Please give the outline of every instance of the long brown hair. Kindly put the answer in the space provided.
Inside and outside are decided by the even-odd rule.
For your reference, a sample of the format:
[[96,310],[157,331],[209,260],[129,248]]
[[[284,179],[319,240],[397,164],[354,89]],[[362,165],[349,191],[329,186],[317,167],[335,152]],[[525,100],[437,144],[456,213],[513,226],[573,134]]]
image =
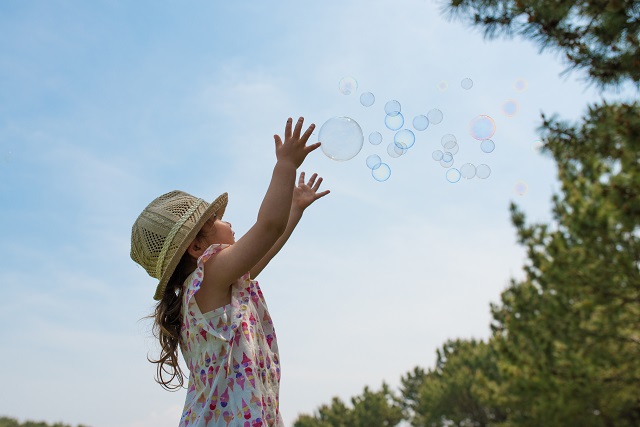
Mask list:
[[[170,391],[176,391],[184,386],[184,374],[179,365],[179,351],[180,335],[182,323],[181,308],[184,291],[183,283],[196,267],[196,262],[191,255],[185,253],[168,282],[165,292],[162,298],[157,304],[153,313],[146,317],[154,319],[153,334],[159,341],[161,350],[159,359],[151,359],[147,356],[149,362],[156,364],[156,381],[164,388]],[[178,384],[173,384],[175,379]]]

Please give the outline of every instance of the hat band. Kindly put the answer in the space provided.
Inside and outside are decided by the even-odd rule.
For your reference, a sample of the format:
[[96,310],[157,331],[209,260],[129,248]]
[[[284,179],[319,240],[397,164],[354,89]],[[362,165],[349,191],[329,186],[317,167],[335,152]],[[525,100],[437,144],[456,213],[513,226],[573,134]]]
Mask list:
[[196,210],[200,205],[204,203],[204,199],[197,199],[196,203],[187,210],[182,216],[174,225],[168,234],[165,240],[157,261],[155,274],[156,273],[156,278],[160,278],[163,268],[164,261],[167,253],[172,242],[174,237],[187,220]]

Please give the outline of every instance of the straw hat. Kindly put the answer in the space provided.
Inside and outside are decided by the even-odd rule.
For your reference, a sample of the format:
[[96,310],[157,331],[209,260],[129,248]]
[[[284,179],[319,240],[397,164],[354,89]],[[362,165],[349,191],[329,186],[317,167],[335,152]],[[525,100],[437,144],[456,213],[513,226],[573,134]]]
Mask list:
[[194,239],[206,221],[216,214],[217,218],[222,218],[228,201],[227,192],[221,195],[210,204],[185,192],[175,190],[158,197],[147,206],[136,220],[132,228],[131,243],[131,258],[145,269],[150,276],[160,280],[153,299],[158,300],[162,299],[168,282],[189,245]]

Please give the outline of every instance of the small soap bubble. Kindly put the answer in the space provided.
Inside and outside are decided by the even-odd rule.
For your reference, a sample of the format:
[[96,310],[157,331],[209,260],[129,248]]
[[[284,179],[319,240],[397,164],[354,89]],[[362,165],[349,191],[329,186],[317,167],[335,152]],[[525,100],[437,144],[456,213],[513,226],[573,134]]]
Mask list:
[[371,132],[368,138],[370,143],[373,145],[378,145],[382,142],[383,138],[381,134],[382,133],[376,132]]
[[395,131],[399,130],[404,124],[404,118],[402,114],[398,112],[397,112],[393,114],[387,114],[385,117],[385,126],[389,129]]
[[398,143],[397,145],[394,141],[394,143],[390,143],[387,148],[387,153],[388,153],[390,157],[395,158],[399,157],[406,153],[409,149],[402,143]]
[[393,115],[397,114],[401,112],[401,106],[399,102],[395,100],[391,100],[386,103],[384,109],[386,114],[389,115]]
[[461,82],[461,87],[466,90],[470,90],[473,86],[473,81],[469,78],[464,78]]
[[466,179],[472,179],[476,174],[476,166],[470,163],[464,163],[460,169],[460,171],[461,175]]
[[458,146],[457,142],[448,142],[446,147],[444,147],[447,151],[453,155],[457,154],[459,150],[459,144]]
[[349,95],[356,92],[357,88],[357,82],[355,78],[351,77],[344,77],[340,80],[339,85],[339,91],[344,95]]
[[441,160],[445,162],[446,163],[452,162],[453,160],[453,155],[449,152],[444,152]]
[[511,117],[515,115],[516,115],[519,110],[519,105],[517,101],[512,99],[511,99],[502,104],[502,111],[506,116]]
[[441,145],[446,149],[448,145],[451,145],[451,143],[457,143],[457,138],[452,134],[445,134],[441,139]]
[[363,106],[368,107],[372,106],[375,102],[375,97],[373,93],[369,92],[366,92],[361,94],[360,98],[360,102]]
[[461,174],[459,170],[455,168],[451,168],[450,170],[449,168],[445,174],[447,181],[451,183],[456,183],[460,180],[461,176]]
[[439,161],[440,165],[444,168],[448,168],[452,166],[454,162],[453,158],[452,156],[450,161],[445,161],[445,158],[443,157],[444,158]]
[[434,152],[433,150],[432,156],[433,160],[438,161],[442,160],[443,156],[444,153],[440,150],[435,150]]
[[391,174],[391,170],[388,164],[384,163],[381,163],[378,167],[372,170],[372,175],[374,179],[380,182],[385,181],[389,178]]
[[528,191],[528,186],[525,182],[521,181],[519,181],[515,184],[514,188],[514,192],[518,195],[521,196],[525,195]]
[[446,91],[448,88],[448,83],[445,81],[443,80],[439,82],[437,86],[438,90],[439,90],[442,92]]
[[471,120],[470,125],[470,132],[472,137],[478,140],[482,140],[489,139],[495,134],[496,130],[496,124],[494,120],[489,116],[485,115],[480,115]]
[[412,123],[414,128],[418,131],[423,131],[427,129],[429,125],[429,119],[424,115],[419,115],[414,117]]
[[482,140],[480,145],[481,151],[485,153],[489,153],[493,152],[495,148],[495,144],[493,140],[489,139],[484,139],[486,140]]
[[524,92],[527,88],[528,87],[528,83],[525,79],[521,78],[518,78],[514,83],[514,89],[518,92]]
[[431,109],[427,114],[428,119],[431,124],[438,124],[442,122],[443,118],[443,114],[441,110],[437,109]]
[[325,155],[330,158],[337,161],[346,161],[356,156],[362,149],[364,138],[360,125],[354,120],[348,117],[333,117],[325,122],[320,129],[318,140],[322,143],[321,148]]
[[374,154],[367,157],[366,162],[367,167],[371,169],[375,169],[379,167],[381,163],[381,159],[378,155]]
[[476,171],[476,176],[481,179],[485,179],[489,177],[491,173],[491,170],[489,166],[485,164],[481,164],[477,166]]
[[399,131],[394,135],[394,142],[397,146],[402,147],[410,148],[414,145],[415,141],[415,134],[411,130],[407,129],[403,129]]

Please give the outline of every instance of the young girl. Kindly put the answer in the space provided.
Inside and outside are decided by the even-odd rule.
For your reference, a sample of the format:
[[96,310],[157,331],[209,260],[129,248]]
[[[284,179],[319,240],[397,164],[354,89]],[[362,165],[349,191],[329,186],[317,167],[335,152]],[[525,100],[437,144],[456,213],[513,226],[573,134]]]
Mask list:
[[227,193],[223,194],[210,204],[178,190],[162,195],[149,204],[137,219],[132,229],[131,257],[153,277],[159,280],[154,299],[159,300],[154,313],[154,331],[161,344],[160,359],[150,361],[157,364],[157,381],[165,388],[175,390],[184,384],[183,374],[178,363],[178,346],[189,369],[188,390],[180,426],[283,426],[278,404],[280,373],[279,356],[274,328],[261,290],[255,278],[284,245],[298,223],[306,207],[330,191],[317,192],[323,179],[314,174],[306,184],[303,171],[295,185],[296,171],[308,154],[319,147],[320,143],[306,145],[314,127],[313,123],[301,136],[303,117],[293,126],[290,117],[285,127],[284,142],[278,135],[274,135],[277,160],[269,186],[258,213],[257,221],[245,235],[236,242],[230,222],[221,221],[227,204]]

